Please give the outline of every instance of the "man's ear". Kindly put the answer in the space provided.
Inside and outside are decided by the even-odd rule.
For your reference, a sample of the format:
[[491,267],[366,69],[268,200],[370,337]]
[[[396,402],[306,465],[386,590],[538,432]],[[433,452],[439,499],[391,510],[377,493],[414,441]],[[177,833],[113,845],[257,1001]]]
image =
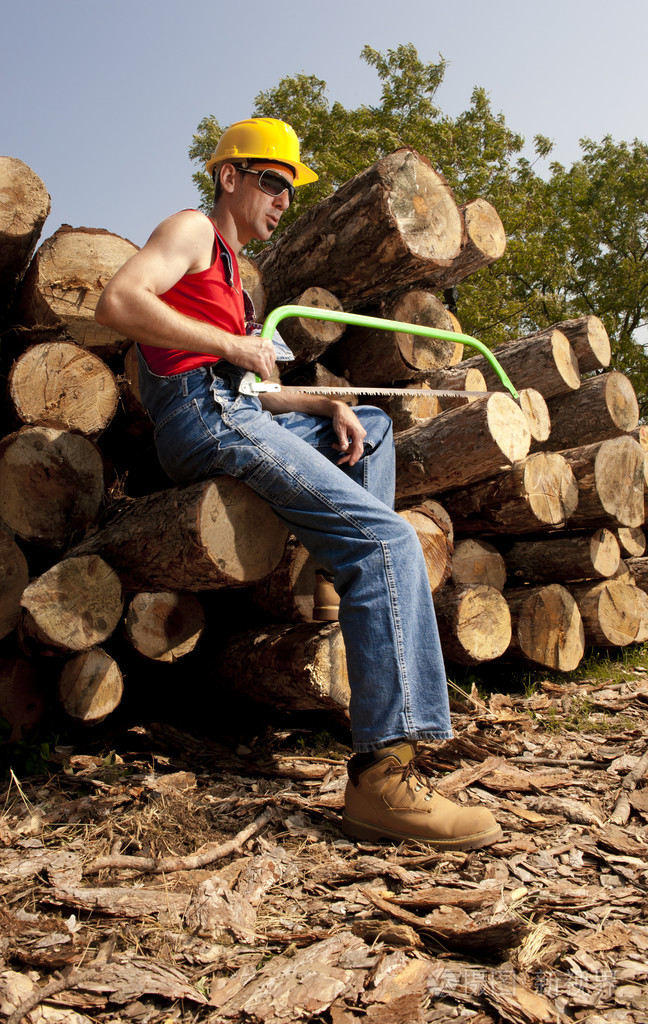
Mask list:
[[234,189],[234,182],[236,174],[236,166],[230,163],[224,163],[220,168],[219,174],[221,186],[223,190],[231,193]]

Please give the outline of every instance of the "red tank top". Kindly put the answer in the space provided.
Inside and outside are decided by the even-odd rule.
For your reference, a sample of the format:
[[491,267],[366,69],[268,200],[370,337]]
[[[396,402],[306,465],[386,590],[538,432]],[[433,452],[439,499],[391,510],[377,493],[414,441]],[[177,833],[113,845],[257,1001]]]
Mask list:
[[[159,298],[168,305],[191,318],[207,322],[231,334],[242,336],[246,334],[243,292],[235,254],[214,228],[216,257],[209,269],[193,274],[187,274]],[[217,362],[221,358],[207,353],[189,352],[141,344],[140,348],[152,372],[160,376],[165,376],[186,372],[195,368]]]

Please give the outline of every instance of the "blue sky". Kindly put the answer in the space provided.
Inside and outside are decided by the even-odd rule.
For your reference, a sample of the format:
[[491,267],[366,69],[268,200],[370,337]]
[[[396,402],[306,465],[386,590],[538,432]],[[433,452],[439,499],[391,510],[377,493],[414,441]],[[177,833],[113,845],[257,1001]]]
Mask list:
[[52,211],[42,234],[49,237],[61,223],[107,228],[141,245],[163,216],[198,203],[187,150],[201,117],[214,113],[222,125],[249,116],[256,94],[277,84],[282,76],[302,71],[327,81],[329,99],[351,106],[376,103],[381,93],[376,73],[359,58],[365,43],[383,51],[412,41],[424,61],[444,57],[450,62],[437,100],[447,113],[456,114],[468,107],[473,86],[482,85],[511,128],[530,140],[538,132],[555,140],[554,158],[569,164],[579,157],[579,137],[648,140],[648,113],[645,52],[648,35],[647,0],[545,0],[540,5],[519,0],[416,0],[303,3],[202,0],[3,0],[0,46],[0,153],[22,159],[40,175],[52,197]]

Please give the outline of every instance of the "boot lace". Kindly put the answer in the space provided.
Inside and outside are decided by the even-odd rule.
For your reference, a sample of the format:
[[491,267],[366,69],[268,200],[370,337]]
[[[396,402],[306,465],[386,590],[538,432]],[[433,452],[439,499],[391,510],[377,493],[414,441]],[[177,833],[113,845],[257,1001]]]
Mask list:
[[431,800],[434,792],[431,780],[436,771],[436,765],[431,755],[425,752],[416,754],[406,765],[394,764],[390,765],[387,770],[387,774],[400,774],[404,782],[415,781],[414,791],[418,793],[425,788],[429,790],[424,799]]

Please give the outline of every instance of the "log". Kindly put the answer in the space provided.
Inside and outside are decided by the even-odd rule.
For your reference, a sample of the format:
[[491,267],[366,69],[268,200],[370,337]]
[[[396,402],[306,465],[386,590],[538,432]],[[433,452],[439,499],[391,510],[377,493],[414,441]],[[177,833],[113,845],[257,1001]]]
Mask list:
[[507,650],[511,639],[511,619],[507,603],[499,590],[485,584],[454,586],[447,585],[435,594],[434,601],[443,653],[446,658],[460,664],[473,665],[498,658]]
[[443,496],[443,502],[452,520],[457,533],[485,532],[495,534],[518,534],[553,529],[562,525],[573,516],[578,504],[578,488],[572,469],[560,453],[535,453],[509,467],[503,469],[490,479],[452,492]]
[[478,481],[493,475],[504,465],[518,461],[526,456],[530,442],[530,433],[524,413],[509,395],[496,393],[458,408],[442,413],[423,429],[412,428],[396,435],[397,482],[396,491],[399,499],[409,495],[429,496]]
[[247,292],[253,304],[256,321],[262,324],[266,310],[266,294],[258,266],[251,260],[240,253],[236,256],[243,289]]
[[[335,372],[346,377],[354,385],[388,385],[395,381],[422,380],[430,371],[449,366],[455,355],[455,342],[403,332],[366,328],[349,328],[344,337],[328,354],[326,361]],[[397,297],[381,302],[379,306],[370,308],[369,312],[384,319],[415,324],[446,331],[453,331],[452,321],[446,308],[432,292],[419,289],[411,289]]]
[[9,742],[18,742],[27,738],[44,717],[47,709],[47,691],[41,667],[36,660],[19,657],[1,657],[0,662],[0,719],[4,719],[10,728],[9,736],[3,735],[3,739]]
[[538,583],[575,581],[613,577],[618,570],[621,561],[619,545],[616,537],[610,530],[603,528],[587,534],[550,535],[537,540],[527,539],[515,542],[505,553],[504,557],[508,573],[523,580]]
[[611,360],[611,347],[608,334],[601,320],[597,316],[590,315],[557,323],[553,326],[567,337],[575,353],[581,373],[587,373],[607,367]]
[[421,281],[440,267],[449,265],[458,255],[462,243],[463,222],[449,185],[426,159],[410,148],[403,148],[386,156],[348,181],[321,202],[307,211],[276,240],[257,260],[268,296],[268,306],[273,309],[315,282],[333,292],[347,309],[357,308],[385,292]]
[[313,618],[315,575],[318,564],[303,545],[291,534],[287,541],[281,560],[271,573],[256,583],[252,589],[253,602],[269,619],[286,623],[305,621],[312,622]]
[[506,655],[523,658],[534,663],[553,670],[568,672],[574,670],[582,659],[585,648],[585,633],[577,603],[565,587],[555,583],[541,586],[507,589],[504,593],[510,610],[512,622],[512,640]]
[[639,557],[643,556],[646,550],[646,535],[642,527],[619,527],[616,532],[619,545],[622,556],[635,557]]
[[107,428],[116,413],[119,397],[119,391],[114,374],[101,358],[70,342],[50,342],[31,346],[14,362],[9,375],[9,393],[17,417],[22,423],[76,431],[90,438],[96,438]]
[[443,505],[433,499],[426,499],[420,504],[435,520],[440,527],[445,531],[449,544],[454,545],[454,529],[451,517]]
[[18,623],[20,616],[20,600],[23,592],[29,582],[29,571],[27,561],[19,546],[6,530],[0,528],[0,640],[11,633]]
[[[554,327],[535,335],[502,344],[493,348],[493,353],[518,391],[524,388],[534,388],[546,399],[578,389],[580,385],[579,365],[574,352],[566,336]],[[466,365],[480,369],[484,375],[488,390],[502,390],[503,386],[485,358],[479,355],[466,360]]]
[[495,208],[486,199],[478,198],[463,204],[459,207],[464,226],[464,236],[462,246],[459,254],[448,268],[440,271],[430,279],[430,284],[439,290],[454,287],[470,275],[484,268],[503,256],[506,248],[506,236],[502,222]]
[[338,623],[305,623],[285,624],[247,631],[237,635],[229,642],[217,669],[217,679],[233,691],[256,701],[291,711],[326,710],[347,724],[350,696],[344,644]]
[[220,475],[214,479],[172,488],[132,500],[101,530],[85,539],[74,550],[74,554],[100,553],[119,575],[125,590],[160,590],[195,591],[243,586],[254,582],[272,571],[279,563],[287,537],[287,531],[265,502],[240,480]]
[[27,586],[21,598],[22,616],[20,624],[20,639],[31,651],[37,646],[41,653],[57,655],[89,650],[109,637],[119,623],[123,608],[123,597],[120,581],[109,565],[96,555],[67,558],[57,563]]
[[608,526],[615,529],[618,525],[634,527],[639,526],[644,522],[645,457],[643,449],[632,437],[626,435],[596,443],[562,451],[562,455],[571,467],[578,485],[578,506],[571,518],[570,527],[577,528],[581,527]]
[[13,299],[19,283],[25,274],[51,207],[50,197],[43,182],[33,170],[21,160],[7,156],[0,156],[0,308],[6,308]]
[[118,665],[107,653],[99,648],[94,648],[71,657],[64,666],[59,676],[57,689],[59,701],[67,715],[76,721],[88,725],[96,725],[104,721],[106,717],[118,707],[123,694],[123,677]]
[[539,391],[533,388],[524,388],[519,391],[520,405],[527,419],[532,441],[532,447],[537,447],[537,444],[547,441],[552,432],[552,422],[547,403]]
[[583,382],[580,389],[569,394],[548,400],[547,404],[551,421],[551,434],[541,446],[557,450],[572,448],[619,436],[634,430],[637,426],[639,417],[639,407],[634,387],[628,377],[621,373],[613,371],[593,377]]
[[486,384],[483,374],[478,369],[467,367],[464,362],[459,364],[433,370],[427,374],[425,383],[432,389],[445,389],[461,391],[476,391],[487,392]]
[[641,642],[645,635],[648,612],[648,595],[639,587],[625,582],[619,579],[614,579],[594,583],[579,583],[569,588],[577,603],[584,625],[586,642],[590,645],[605,647],[616,646],[625,646],[631,643]]
[[409,522],[415,529],[424,555],[428,578],[432,594],[436,594],[449,578],[451,573],[453,547],[448,528],[442,520],[423,504],[408,510],[403,510],[399,514]]
[[507,568],[504,559],[498,550],[490,543],[478,538],[465,538],[458,542],[453,553],[451,569],[451,579],[454,586],[473,584],[483,584],[491,587],[502,592],[506,581]]
[[[290,368],[314,361],[343,336],[346,327],[343,323],[299,317],[292,317],[282,320],[279,329],[283,338],[293,353],[294,360],[289,364]],[[342,306],[337,297],[325,288],[312,286],[291,299],[289,303],[312,308],[342,312]]]
[[102,455],[94,442],[77,434],[48,427],[26,427],[0,440],[0,519],[22,539],[52,548],[62,548],[76,536],[83,535],[97,519],[104,491],[104,467]]
[[30,325],[43,324],[64,326],[72,341],[106,358],[125,348],[130,342],[115,331],[96,322],[94,315],[96,305],[105,285],[128,258],[137,252],[137,247],[127,240],[102,229],[78,228],[63,225],[56,233],[44,242],[36,252],[22,286],[20,294],[20,306],[24,323]]
[[[298,368],[293,374],[289,368],[282,374],[282,383],[289,384],[323,387],[331,386],[338,387],[349,387],[349,380],[333,373],[320,362],[315,362]],[[347,395],[336,395],[337,399],[351,405],[359,405],[359,396],[352,394]]]
[[142,591],[132,596],[124,624],[124,632],[130,644],[139,654],[153,661],[172,663],[194,650],[205,630],[205,616],[201,602],[195,594],[165,591],[150,592]]

